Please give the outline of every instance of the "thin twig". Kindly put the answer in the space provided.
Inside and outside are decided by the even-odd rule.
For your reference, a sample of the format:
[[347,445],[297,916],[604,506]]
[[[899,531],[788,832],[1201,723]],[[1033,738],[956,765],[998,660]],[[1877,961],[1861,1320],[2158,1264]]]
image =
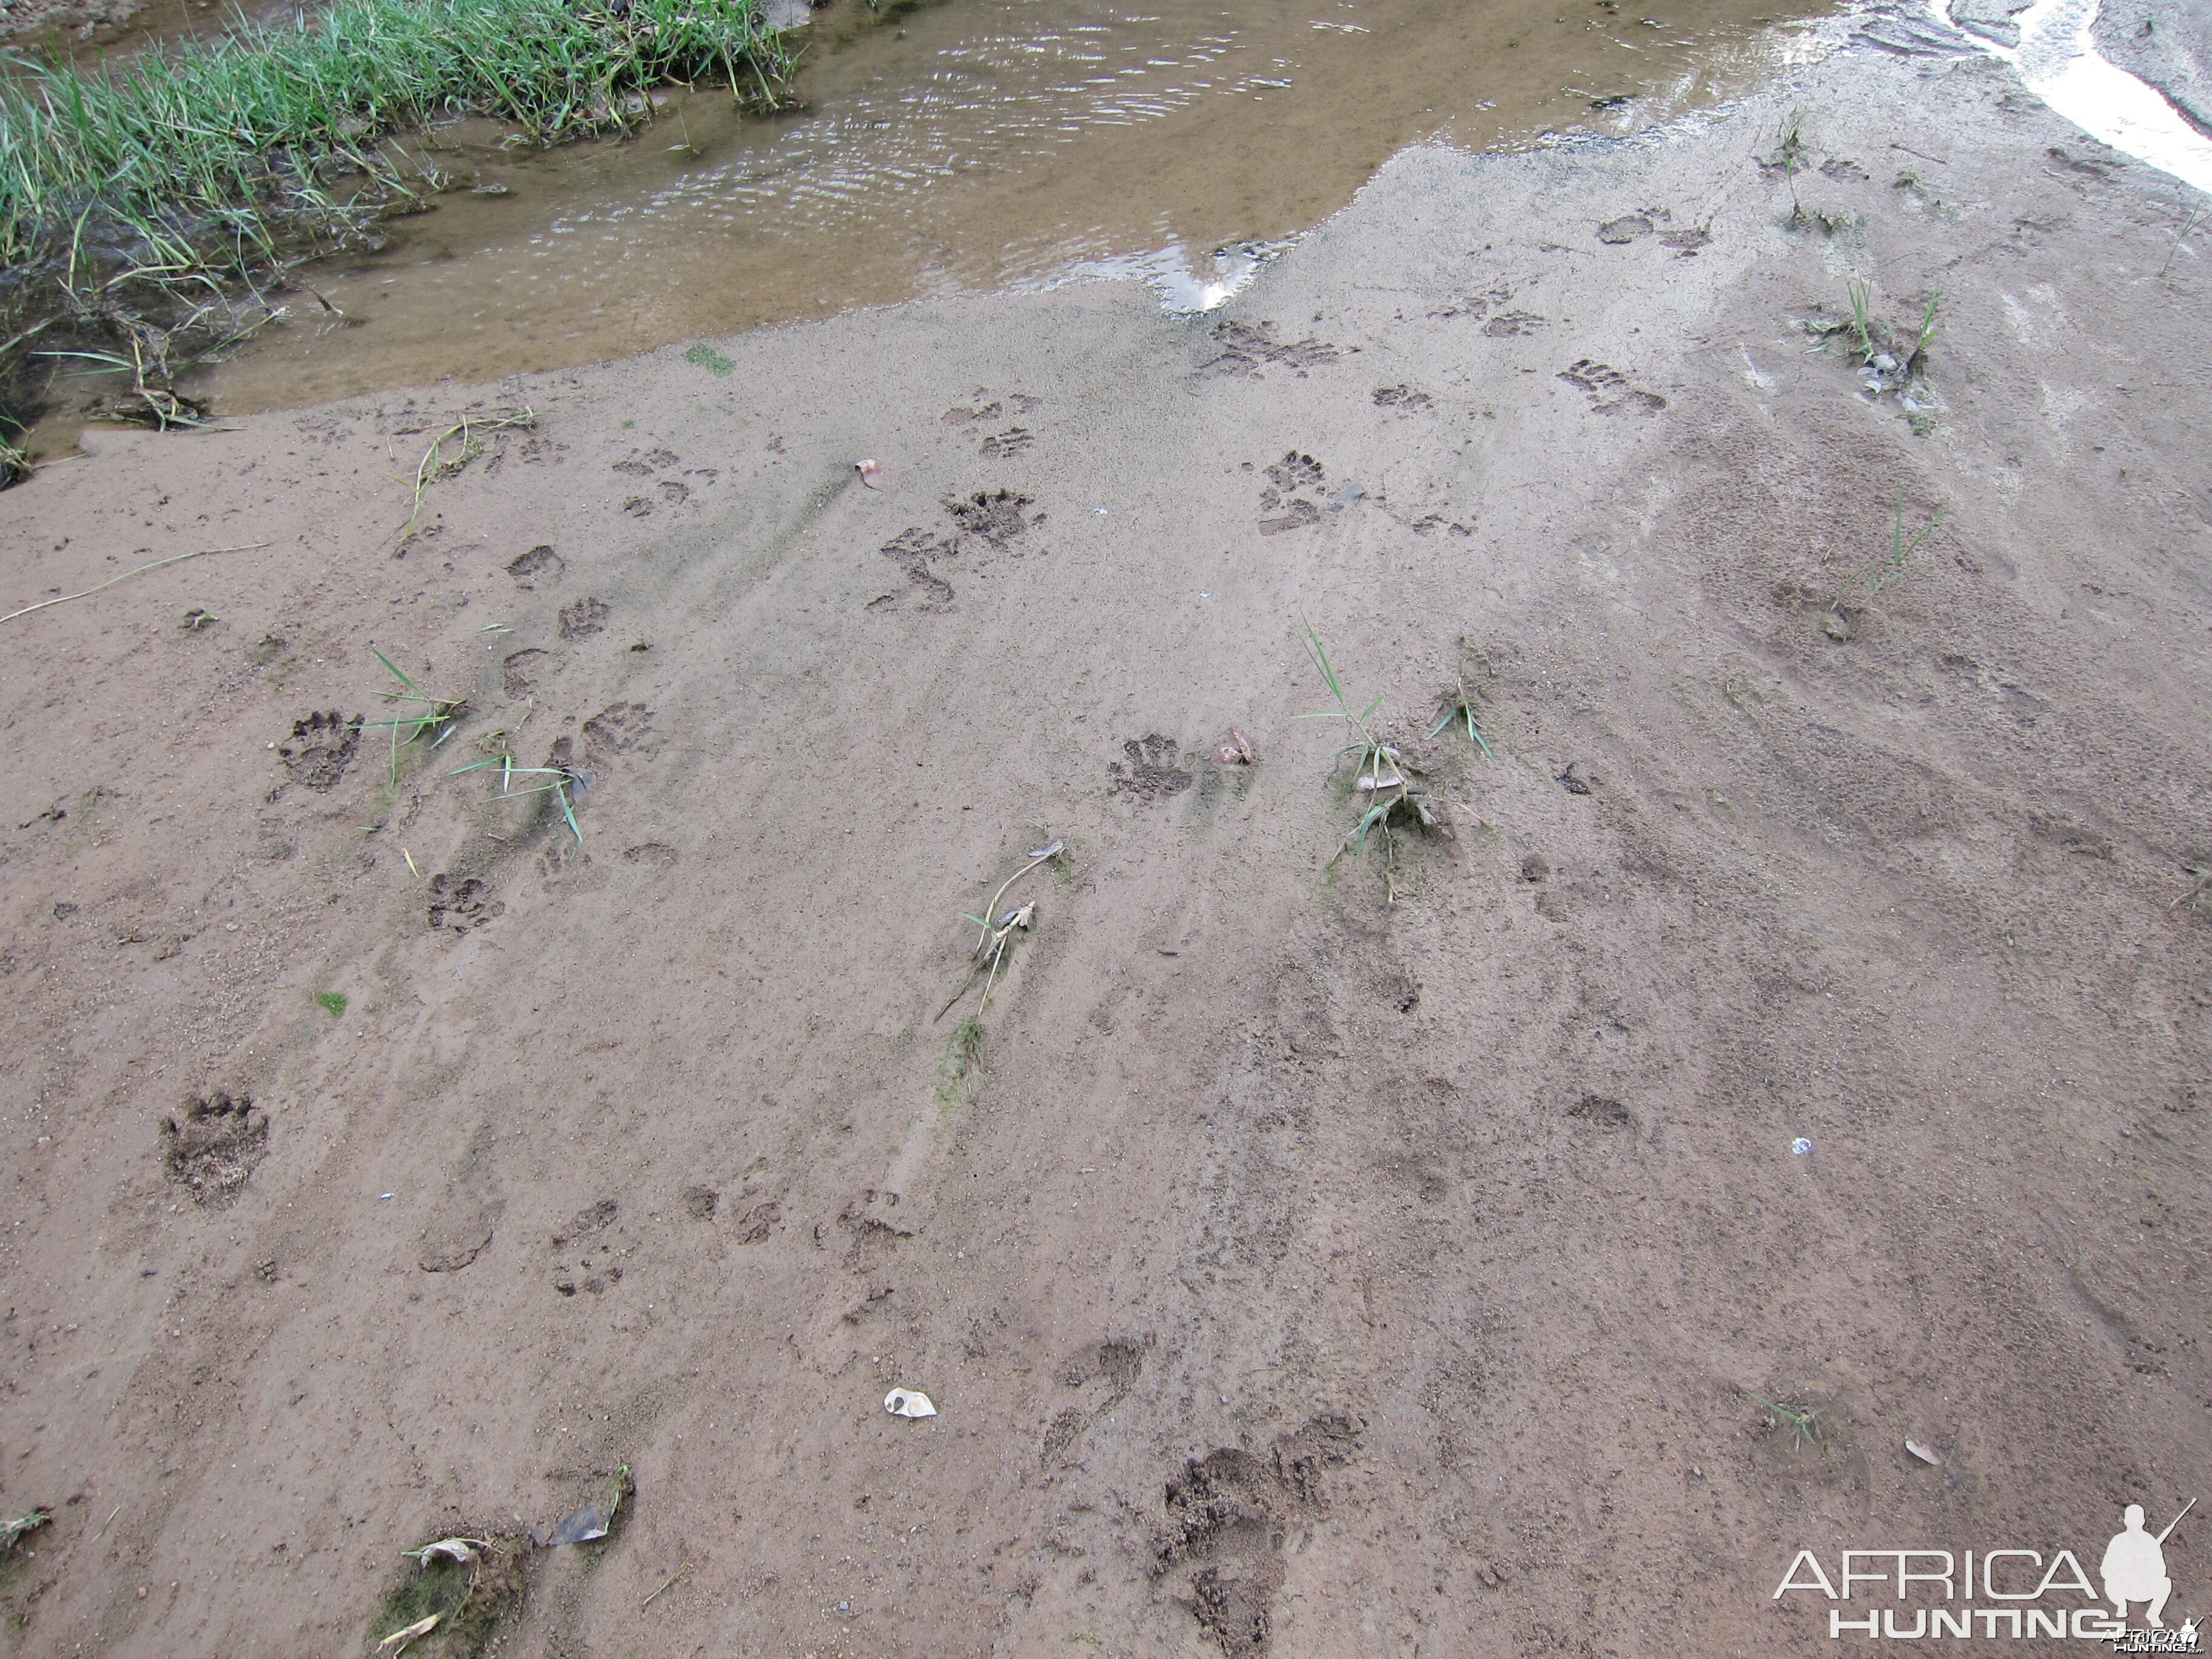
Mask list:
[[123,1505],[118,1504],[92,1536],[88,1542],[96,1542],[99,1537],[103,1534],[107,1527],[120,1511]]
[[1014,883],[1030,872],[1060,854],[1065,850],[1062,842],[1056,841],[1005,881],[994,895],[990,905],[987,907],[983,933],[973,954],[978,957],[991,940],[993,931],[989,919],[996,915],[999,902]]
[[688,1559],[641,1603],[641,1610],[650,1605],[651,1601],[672,1585],[692,1565]]
[[260,550],[271,544],[264,542],[231,547],[202,550],[159,559],[122,574],[84,591],[39,602],[0,617],[1,624],[41,609],[88,597],[145,571],[190,559],[217,554]]

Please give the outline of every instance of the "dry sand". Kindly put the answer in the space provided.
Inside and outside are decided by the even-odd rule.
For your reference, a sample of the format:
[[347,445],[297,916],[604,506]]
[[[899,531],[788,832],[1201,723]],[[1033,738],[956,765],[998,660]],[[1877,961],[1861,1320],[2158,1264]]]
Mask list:
[[[458,1528],[541,1529],[630,1469],[636,1492],[611,1544],[534,1553],[501,1655],[1824,1654],[1825,1604],[1770,1596],[1799,1547],[2100,1547],[2129,1501],[2161,1519],[2204,1488],[2208,916],[2191,899],[2207,828],[2210,308],[2176,185],[2078,138],[1984,59],[1857,48],[1667,142],[1505,156],[1411,151],[1223,314],[1176,321],[1129,286],[918,305],[774,331],[579,373],[252,417],[212,436],[109,439],[3,497],[9,609],[178,550],[245,544],[4,624],[4,1047],[10,1208],[0,1364],[0,1506],[55,1509],[4,1579],[6,1653],[276,1656],[364,1652],[405,1548]],[[1457,840],[1408,847],[1395,907],[1371,866],[1328,868],[1349,824],[1301,615],[1388,730],[1436,766]],[[1894,319],[1943,294],[1926,436],[1798,327],[1863,277]],[[964,1086],[945,1075],[975,909],[1048,837],[1073,852],[1014,890],[1035,903]],[[542,418],[429,492],[422,534],[393,554],[425,428],[467,403],[528,403]],[[594,773],[572,837],[460,765],[495,727]],[[453,740],[388,787],[379,668],[369,646],[472,707]],[[1887,556],[1899,501],[1910,527],[1949,510],[1899,581],[1830,612],[1850,573]],[[2169,1545],[2175,1623],[2212,1605],[2212,1535],[2191,1520]],[[1427,732],[1462,664],[1488,708],[1494,763]],[[1789,229],[1790,181],[1759,164],[1796,108],[1810,148],[1796,189],[1834,228]],[[1233,722],[1257,741],[1255,769],[1207,759]],[[887,1415],[893,1384],[928,1390],[935,1419]],[[1804,1444],[1761,1401],[1819,1411]]]

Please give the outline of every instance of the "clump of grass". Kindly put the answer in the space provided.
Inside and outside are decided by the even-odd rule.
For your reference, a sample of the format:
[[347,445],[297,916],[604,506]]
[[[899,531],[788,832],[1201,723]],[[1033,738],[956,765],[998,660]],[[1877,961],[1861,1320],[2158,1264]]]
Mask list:
[[727,376],[734,371],[735,362],[703,342],[691,346],[684,354],[684,361],[706,370],[718,377]]
[[524,143],[629,131],[651,117],[645,89],[661,82],[722,80],[747,101],[777,101],[794,63],[753,0],[337,0],[289,25],[240,27],[222,39],[145,52],[119,69],[19,60],[0,87],[0,384],[17,405],[31,398],[30,354],[92,348],[132,368],[143,404],[167,425],[167,370],[281,313],[268,294],[298,260],[375,241],[374,224],[453,182],[392,138],[450,115],[475,112],[513,123]]
[[1814,341],[1814,350],[1826,352],[1838,347],[1862,377],[1864,390],[1875,399],[1893,395],[1918,434],[1924,436],[1934,425],[1922,387],[1929,367],[1931,348],[1939,332],[1940,290],[1931,293],[1915,325],[1896,325],[1881,318],[1875,310],[1874,286],[1855,280],[1848,289],[1849,317],[1817,313],[1802,325]]
[[[590,787],[592,775],[562,763],[539,767],[518,767],[512,751],[503,751],[453,769],[447,775],[458,775],[495,767],[500,769],[500,787],[496,799],[551,793],[579,847],[583,841],[574,810],[574,795]],[[512,781],[516,776],[544,778],[545,781],[515,789]]]
[[[420,459],[414,479],[410,514],[399,535],[403,552],[417,524],[423,499],[430,485],[455,476],[487,449],[491,434],[534,428],[538,417],[529,407],[502,406],[485,410],[464,412],[458,420],[438,431]],[[455,446],[450,452],[446,448],[449,441]]]
[[979,1055],[986,1033],[979,1013],[969,1017],[952,1030],[938,1071],[934,1091],[941,1113],[949,1117],[966,1104],[980,1077]]
[[[1443,694],[1439,701],[1440,717],[1430,733],[1431,739],[1449,729],[1463,729],[1470,741],[1486,759],[1496,759],[1480,725],[1489,716],[1486,708],[1468,685],[1465,658],[1471,649],[1463,635],[1459,641],[1462,656],[1461,665],[1455,671],[1455,688]],[[1490,666],[1486,659],[1475,653],[1485,667]]]
[[1777,134],[1777,154],[1772,161],[1762,164],[1770,169],[1783,172],[1792,198],[1792,212],[1789,223],[1792,228],[1801,228],[1807,219],[1796,187],[1796,174],[1805,163],[1806,144],[1804,131],[1805,112],[1797,109],[1790,113]]
[[1892,550],[1887,556],[1878,556],[1848,574],[1822,618],[1823,630],[1834,639],[1844,640],[1851,636],[1847,619],[1854,589],[1863,590],[1862,605],[1870,605],[1882,590],[1904,577],[1911,560],[1948,516],[1948,504],[1941,505],[1929,520],[1907,540],[1905,530],[1904,500],[1900,495],[1895,510]]
[[1754,1396],[1770,1414],[1768,1427],[1787,1431],[1794,1447],[1802,1449],[1820,1443],[1822,1435],[1820,1410],[1808,1406],[1790,1406]]
[[981,1020],[1016,933],[1032,931],[1036,919],[1035,900],[1002,912],[998,908],[1012,888],[1024,877],[1048,863],[1054,866],[1065,881],[1072,876],[1072,864],[1065,841],[1056,838],[1043,848],[1030,852],[1024,863],[1001,883],[981,916],[963,914],[962,920],[979,928],[979,938],[970,954],[969,973],[934,1018],[939,1021],[981,981],[982,991],[975,1012],[953,1030],[938,1071],[935,1091],[941,1110],[949,1115],[964,1104],[973,1091],[979,1071],[977,1059],[986,1033]]
[[313,1000],[335,1019],[342,1019],[349,1007],[349,1000],[345,994],[335,992],[324,992],[315,995]]
[[984,982],[976,1015],[988,1009],[990,995],[1016,932],[1030,931],[1035,922],[1035,901],[1000,914],[998,907],[1009,890],[1023,878],[1047,863],[1057,863],[1065,875],[1068,868],[1065,842],[1056,839],[1043,848],[1029,853],[1027,861],[1002,883],[981,916],[963,915],[961,919],[980,928],[978,941],[971,952],[971,968],[968,977],[935,1017],[939,1020],[972,988],[979,976]]
[[0,1557],[11,1553],[21,1544],[23,1539],[50,1524],[52,1517],[50,1510],[40,1506],[23,1513],[0,1525]]
[[380,694],[386,702],[413,705],[418,712],[398,716],[391,720],[364,723],[363,729],[388,729],[391,732],[391,781],[398,782],[400,749],[435,732],[437,735],[428,746],[433,750],[450,735],[454,720],[467,708],[466,699],[439,697],[426,691],[380,651],[371,646],[372,652],[404,689]]
[[384,1659],[403,1653],[471,1659],[485,1651],[503,1618],[520,1602],[527,1586],[531,1551],[527,1538],[514,1534],[447,1538],[404,1554],[409,1562],[371,1623],[369,1651]]
[[[1395,903],[1398,892],[1398,846],[1395,825],[1399,823],[1451,840],[1454,831],[1413,779],[1422,772],[1396,746],[1384,740],[1372,723],[1384,699],[1380,694],[1364,711],[1354,713],[1344,687],[1310,620],[1304,622],[1308,651],[1337,706],[1333,709],[1302,714],[1299,718],[1343,720],[1353,728],[1358,740],[1338,750],[1336,770],[1340,771],[1347,757],[1354,760],[1353,799],[1361,814],[1332,859],[1332,866],[1348,854],[1364,859],[1370,836],[1378,838],[1387,902]],[[1448,711],[1437,731],[1449,725],[1457,711]],[[1469,730],[1479,731],[1468,706]]]

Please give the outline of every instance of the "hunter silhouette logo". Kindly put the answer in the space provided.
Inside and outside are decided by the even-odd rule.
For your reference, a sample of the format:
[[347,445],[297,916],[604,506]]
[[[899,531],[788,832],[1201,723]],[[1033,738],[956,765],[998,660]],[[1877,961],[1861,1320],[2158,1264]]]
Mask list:
[[[1930,1638],[2064,1638],[2105,1642],[2118,1652],[2201,1654],[2199,1623],[2192,1618],[2171,1629],[2162,1617],[2176,1588],[2165,1556],[2167,1542],[2198,1501],[2192,1497],[2160,1533],[2148,1532],[2143,1506],[2128,1504],[2097,1565],[2101,1594],[2075,1551],[2003,1547],[1957,1553],[1943,1549],[1845,1549],[1832,1578],[1814,1550],[1800,1549],[1771,1597],[1779,1602],[1794,1591],[1814,1594],[1833,1604],[1888,1601],[1892,1606],[1827,1609],[1831,1639],[1853,1635],[1907,1640]],[[2130,1607],[2141,1607],[2142,1626],[2129,1624]]]
[[[2112,1603],[2117,1618],[2124,1626],[2131,1601],[2148,1602],[2144,1622],[2150,1630],[2165,1629],[2161,1615],[2173,1587],[2164,1562],[2163,1545],[2196,1501],[2193,1498],[2164,1530],[2154,1537],[2144,1531],[2145,1513],[2141,1504],[2129,1504],[2123,1512],[2123,1531],[2112,1538],[2104,1554],[2100,1571],[2106,1599]],[[2193,1620],[2185,1622],[2180,1633],[2190,1644],[2184,1651],[2194,1650],[2197,1626]]]

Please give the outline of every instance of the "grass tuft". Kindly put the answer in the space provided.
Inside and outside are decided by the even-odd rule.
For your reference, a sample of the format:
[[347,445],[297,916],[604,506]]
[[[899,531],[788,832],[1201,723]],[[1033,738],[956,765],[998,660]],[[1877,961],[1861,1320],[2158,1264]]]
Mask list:
[[1846,577],[1822,618],[1823,629],[1831,638],[1844,641],[1852,636],[1847,619],[1854,588],[1863,588],[1863,605],[1870,605],[1881,591],[1905,575],[1909,562],[1948,516],[1948,504],[1941,505],[1929,520],[1908,538],[1905,534],[1904,501],[1901,494],[1895,508],[1892,550],[1887,557],[1876,556]]
[[343,1019],[350,1004],[346,994],[335,992],[324,992],[315,995],[313,1000],[335,1019]]
[[467,708],[466,699],[440,697],[426,692],[384,653],[372,646],[371,652],[399,683],[403,690],[380,694],[387,702],[412,705],[417,712],[400,715],[390,720],[364,723],[363,729],[388,729],[391,732],[391,782],[398,784],[400,749],[434,732],[437,735],[428,746],[434,750],[451,734],[453,721]]
[[[1399,862],[1395,821],[1449,841],[1455,832],[1425,789],[1413,781],[1421,772],[1398,747],[1384,740],[1372,723],[1384,700],[1381,694],[1363,711],[1356,714],[1316,629],[1302,617],[1309,653],[1337,708],[1304,714],[1298,718],[1345,720],[1357,734],[1357,740],[1337,751],[1337,771],[1348,757],[1356,757],[1352,795],[1361,814],[1331,861],[1332,866],[1347,854],[1364,859],[1370,835],[1379,837],[1387,903],[1395,903],[1398,892]],[[1447,708],[1435,732],[1439,732],[1463,714],[1471,736],[1486,755],[1489,748],[1478,730],[1478,706],[1467,693],[1462,678],[1455,707]]]
[[703,342],[689,348],[683,355],[685,362],[703,368],[717,377],[727,376],[734,371],[735,362]]
[[980,1054],[986,1033],[979,1012],[963,1021],[951,1034],[936,1076],[935,1094],[941,1113],[948,1117],[966,1105],[981,1078]]

